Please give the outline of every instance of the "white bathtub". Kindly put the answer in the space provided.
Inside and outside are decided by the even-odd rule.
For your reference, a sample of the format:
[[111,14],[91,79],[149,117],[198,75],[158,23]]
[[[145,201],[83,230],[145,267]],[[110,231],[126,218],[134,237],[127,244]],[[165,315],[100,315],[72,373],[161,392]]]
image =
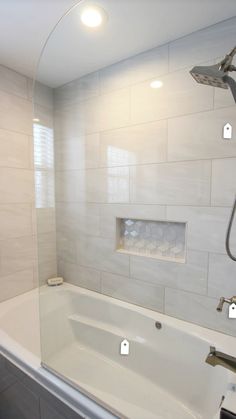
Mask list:
[[[110,406],[123,417],[135,419],[218,419],[221,399],[225,395],[224,406],[230,410],[236,407],[236,375],[218,366],[214,368],[206,364],[205,360],[211,345],[224,352],[236,356],[236,338],[218,333],[145,309],[67,284],[54,288],[43,287],[41,291],[40,307],[42,326],[42,358],[45,365],[68,379],[72,384],[77,385],[87,394],[92,394],[94,398],[102,401],[105,405]],[[1,343],[5,351],[30,364],[40,375],[57,383],[56,392],[60,390],[60,397],[67,399],[74,408],[77,403],[81,413],[85,405],[89,417],[94,417],[94,403],[88,408],[89,400],[84,396],[63,383],[39,365],[39,347],[37,307],[37,293],[34,291],[1,304],[0,311]],[[130,343],[130,355],[126,357],[119,354],[120,341],[126,337]],[[107,417],[108,413],[99,408],[100,417]],[[159,331],[155,326],[156,321],[161,322],[162,327]],[[34,313],[30,318],[29,312]]]

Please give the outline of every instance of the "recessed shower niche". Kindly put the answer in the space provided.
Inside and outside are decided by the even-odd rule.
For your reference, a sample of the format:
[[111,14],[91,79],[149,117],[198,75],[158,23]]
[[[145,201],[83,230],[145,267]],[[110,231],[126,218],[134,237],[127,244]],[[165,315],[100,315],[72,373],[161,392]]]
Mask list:
[[186,247],[186,223],[180,222],[159,221],[122,218],[116,218],[117,238],[117,245],[116,249],[118,252],[149,257],[163,260],[167,260],[181,263],[185,263]]

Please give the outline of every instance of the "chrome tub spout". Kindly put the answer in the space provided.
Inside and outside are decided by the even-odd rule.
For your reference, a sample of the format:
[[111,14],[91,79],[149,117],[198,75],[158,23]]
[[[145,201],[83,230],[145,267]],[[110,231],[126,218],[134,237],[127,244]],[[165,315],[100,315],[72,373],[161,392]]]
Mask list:
[[207,363],[213,366],[219,365],[235,373],[236,373],[236,357],[231,356],[224,353],[216,350],[216,348],[211,346],[210,349],[210,351],[205,361]]

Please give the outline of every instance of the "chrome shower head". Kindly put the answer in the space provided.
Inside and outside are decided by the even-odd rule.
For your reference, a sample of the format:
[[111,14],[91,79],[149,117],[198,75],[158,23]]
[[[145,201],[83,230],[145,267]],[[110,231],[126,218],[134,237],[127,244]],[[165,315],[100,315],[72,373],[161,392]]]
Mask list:
[[224,80],[225,74],[226,73],[219,68],[219,64],[216,65],[208,66],[195,66],[190,72],[190,73],[197,82],[201,84],[209,85],[215,87],[219,87],[224,89],[228,89],[228,86]]
[[192,76],[198,83],[215,87],[226,89],[230,88],[236,103],[236,82],[233,78],[228,76],[228,72],[236,71],[236,67],[232,63],[233,58],[236,53],[236,46],[230,53],[226,55],[224,59],[219,63],[214,65],[208,66],[196,66],[189,72]]

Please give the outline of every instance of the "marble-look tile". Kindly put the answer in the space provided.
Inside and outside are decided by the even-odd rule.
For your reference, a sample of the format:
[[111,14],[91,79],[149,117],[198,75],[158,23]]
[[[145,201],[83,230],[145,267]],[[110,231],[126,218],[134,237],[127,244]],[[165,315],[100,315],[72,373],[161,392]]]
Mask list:
[[59,261],[58,271],[59,275],[63,277],[65,281],[77,286],[99,292],[101,291],[100,276],[100,272],[94,269],[89,268],[70,263],[63,261]]
[[100,131],[111,129],[119,128],[128,125],[130,121],[130,92],[128,88],[126,89],[121,89],[117,91],[110,93],[102,95],[99,98],[96,102],[97,107],[95,112],[98,112],[99,120],[99,125]]
[[54,106],[53,99],[53,89],[37,81],[34,86],[34,90],[32,92],[32,82],[33,81],[29,80],[28,85],[29,93],[29,97],[33,99],[34,104],[36,104],[46,108],[49,109],[53,110],[53,104]]
[[167,121],[159,121],[146,124],[132,126],[115,130],[105,131],[101,133],[100,150],[100,165],[104,167],[119,166],[154,163],[166,161],[167,137]]
[[57,231],[56,238],[57,258],[58,261],[62,259],[64,261],[71,263],[76,263],[76,240],[75,236],[68,231]]
[[130,273],[131,277],[139,279],[148,282],[168,287],[180,289],[195,292],[201,294],[206,294],[207,289],[208,253],[192,251],[188,251],[187,256],[186,263],[179,263],[163,261],[141,257],[130,256]]
[[42,127],[44,135],[45,135],[46,130],[48,130],[50,134],[52,129],[53,130],[54,123],[53,118],[53,110],[49,109],[44,106],[40,105],[36,103],[35,105],[34,103],[34,116],[33,114],[34,120],[36,119],[39,121],[34,122],[33,126],[34,128],[34,136],[35,134],[35,127]]
[[205,296],[169,288],[165,288],[165,314],[190,322],[218,331],[229,334],[235,335],[235,325],[234,320],[228,318],[228,314],[227,307],[225,307],[222,313],[215,311],[219,300]]
[[164,297],[164,288],[160,286],[153,285],[126,277],[103,272],[101,281],[102,287],[102,293],[118,299],[142,306],[156,311],[163,311]]
[[55,210],[54,206],[49,208],[36,208],[37,229],[37,233],[40,234],[48,233],[50,232],[54,232],[56,228],[55,223]]
[[84,171],[69,170],[67,171],[55,171],[55,180],[56,202],[84,202],[86,197],[86,189],[87,173]]
[[50,278],[53,278],[58,276],[57,267],[57,263],[56,256],[58,255],[55,255],[55,259],[50,260],[46,262],[40,263],[40,260],[38,264],[38,268],[37,272],[38,276],[35,280],[36,286],[40,286],[45,285],[46,281]]
[[99,92],[99,75],[98,71],[93,73],[89,74],[68,83],[55,89],[54,90],[54,100],[55,108],[65,108],[69,106],[72,106],[81,101],[98,96]]
[[168,204],[199,205],[207,205],[210,201],[210,181],[211,165],[209,161],[198,161],[175,163],[164,163],[156,165],[148,165],[133,167],[130,168],[130,186],[131,202],[138,203],[160,204],[164,205]]
[[15,132],[0,129],[0,167],[26,168],[24,169],[30,168],[30,160],[29,141],[30,141],[28,136],[23,134],[19,134]]
[[232,49],[232,39],[234,39],[236,35],[236,18],[234,18],[224,21],[193,33],[170,43],[170,72],[181,68],[190,67],[206,60],[224,55]]
[[95,133],[87,136],[76,138],[67,138],[63,140],[55,142],[55,166],[57,170],[79,170],[87,168],[95,168],[99,167],[99,134]]
[[212,205],[219,206],[232,206],[236,191],[236,158],[229,158],[227,159],[221,159],[213,160],[212,165],[212,188],[211,201]]
[[185,71],[179,71],[162,77],[160,79],[163,83],[162,87],[158,89],[154,89],[150,87],[151,80],[135,85],[131,87],[131,124],[140,123],[168,118],[213,109],[213,88],[200,85]]
[[58,231],[67,233],[75,237],[79,236],[82,233],[90,235],[94,235],[98,236],[100,231],[99,222],[99,207],[97,204],[77,203],[58,203],[56,208],[57,230]]
[[144,52],[105,68],[100,71],[101,93],[111,90],[120,89],[147,79],[154,78],[168,72],[168,46],[164,45]]
[[60,140],[66,140],[64,139],[83,137],[85,134],[84,114],[84,110],[80,107],[75,106],[73,107],[64,109],[59,108],[54,110],[54,135],[55,141]]
[[168,44],[161,46],[159,46],[134,56],[129,59],[130,73],[130,80],[131,84],[138,83],[145,80],[153,78],[155,79],[160,75],[168,73],[168,63],[169,57]]
[[[230,214],[230,208],[210,207],[179,207],[171,206],[167,208],[167,219],[171,221],[182,221],[187,222],[187,245],[188,249],[213,252],[225,253],[225,238],[228,221]],[[232,234],[232,248],[235,249],[236,243],[235,236]]]
[[15,418],[20,419],[40,419],[39,398],[36,394],[32,392],[20,382],[16,382],[16,383],[9,387],[4,392],[0,393],[0,417],[7,419],[11,419]]
[[4,66],[0,65],[0,90],[3,91],[10,93],[10,94],[19,96],[23,98],[27,99],[28,95],[27,88],[27,78],[19,73],[16,72],[11,69]]
[[0,241],[0,252],[1,258],[0,275],[2,276],[16,272],[31,269],[34,267],[36,258],[36,247],[34,238],[31,236],[27,237],[17,238]]
[[124,88],[130,85],[131,81],[130,76],[130,59],[126,59],[128,60],[123,60],[112,65],[108,66],[104,68],[99,71],[101,93],[103,94],[107,92],[116,90]]
[[23,271],[15,272],[13,274],[2,276],[0,276],[0,284],[1,290],[0,297],[0,301],[4,301],[26,292],[34,288],[35,286],[34,276],[34,272],[33,269],[28,269]]
[[80,137],[86,134],[98,133],[100,131],[118,128],[125,126],[130,122],[130,93],[129,88],[126,88],[85,100],[65,109],[57,109],[54,114],[55,118],[55,134],[57,138]]
[[0,97],[0,128],[3,129],[10,130],[25,134],[32,135],[32,105],[30,101],[24,99],[18,96],[7,93],[2,91]]
[[0,203],[29,203],[33,202],[34,197],[33,182],[33,172],[29,170],[22,169],[8,168],[0,168]]
[[0,204],[0,240],[25,236],[28,236],[32,234],[32,213],[30,204]]
[[116,218],[123,218],[142,219],[155,220],[153,221],[165,220],[166,216],[166,207],[161,205],[145,205],[123,204],[106,204],[100,206],[100,234],[102,237],[111,238],[115,241],[116,233]]
[[223,127],[225,123],[229,122],[233,124],[235,117],[235,105],[234,107],[199,113],[171,119],[168,120],[168,160],[190,160],[212,158],[219,158],[236,156],[236,133],[233,131],[233,140],[231,141],[223,140]]
[[111,272],[117,274],[129,276],[129,256],[122,254],[117,253],[115,250],[115,244],[113,240],[97,237],[81,236],[77,241],[77,264],[84,266],[90,267],[95,269],[100,270]]
[[86,171],[86,197],[88,202],[106,203],[124,203],[129,202],[129,167],[115,167],[117,168],[99,169],[92,169]]
[[50,261],[56,259],[56,236],[55,232],[48,232],[50,233],[38,234],[37,238],[38,250],[38,259],[39,263],[45,263]]
[[[230,88],[227,89],[215,88],[214,102],[214,106],[216,109],[219,108],[229,107],[234,106],[235,108],[235,101],[231,92]],[[230,77],[232,77],[236,82],[235,74],[231,72]]]
[[236,286],[235,282],[236,274],[236,263],[229,258],[228,256],[219,254],[210,254],[209,263],[208,292],[209,296],[219,298],[223,296],[229,298],[236,294]]

